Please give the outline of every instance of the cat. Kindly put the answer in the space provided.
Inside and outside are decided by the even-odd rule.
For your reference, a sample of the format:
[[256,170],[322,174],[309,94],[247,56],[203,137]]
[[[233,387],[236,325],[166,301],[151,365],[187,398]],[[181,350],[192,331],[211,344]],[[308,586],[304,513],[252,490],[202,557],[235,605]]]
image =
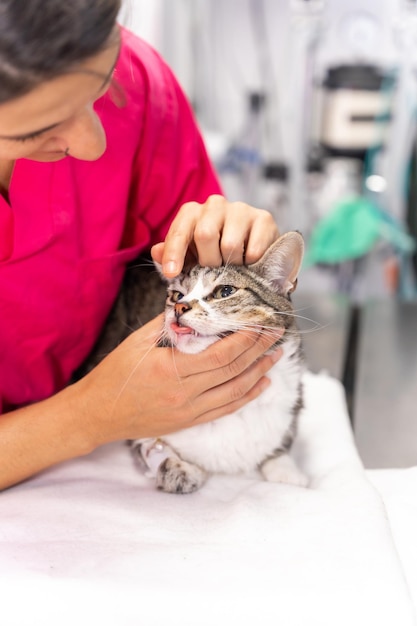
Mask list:
[[197,265],[185,270],[174,279],[162,279],[168,284],[161,289],[161,278],[141,267],[132,268],[127,273],[122,290],[102,336],[89,360],[87,371],[128,334],[160,311],[166,297],[164,330],[159,346],[174,346],[179,351],[194,354],[203,350],[222,337],[241,329],[258,327],[266,331],[283,327],[286,333],[273,345],[282,347],[283,355],[268,373],[272,383],[259,397],[237,411],[224,417],[155,439],[137,439],[130,442],[134,454],[154,479],[158,489],[171,493],[192,493],[202,486],[211,473],[230,474],[260,472],[264,479],[274,482],[284,482],[305,487],[309,482],[288,454],[296,433],[298,415],[303,405],[302,380],[304,364],[300,335],[297,328],[290,295],[295,289],[304,251],[303,237],[297,232],[290,232],[281,236],[269,247],[260,260],[247,266],[225,265],[213,268]]

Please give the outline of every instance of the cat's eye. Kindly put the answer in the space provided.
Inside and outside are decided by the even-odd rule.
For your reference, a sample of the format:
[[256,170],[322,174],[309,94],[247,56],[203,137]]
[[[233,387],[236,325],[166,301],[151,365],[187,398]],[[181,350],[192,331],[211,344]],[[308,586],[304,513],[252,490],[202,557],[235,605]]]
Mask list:
[[217,288],[213,293],[213,295],[215,299],[219,299],[226,298],[233,294],[237,291],[237,288],[233,286],[229,285],[222,285]]
[[184,294],[179,291],[175,290],[170,293],[170,297],[171,301],[175,303],[179,301],[182,297],[183,299]]

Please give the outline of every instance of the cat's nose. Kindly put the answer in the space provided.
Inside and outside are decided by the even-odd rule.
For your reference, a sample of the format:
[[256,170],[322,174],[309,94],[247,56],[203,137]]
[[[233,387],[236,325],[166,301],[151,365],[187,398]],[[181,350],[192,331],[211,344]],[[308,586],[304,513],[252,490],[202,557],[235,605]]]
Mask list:
[[179,317],[186,312],[191,309],[191,306],[186,302],[177,302],[174,307],[175,309],[175,313],[177,318]]

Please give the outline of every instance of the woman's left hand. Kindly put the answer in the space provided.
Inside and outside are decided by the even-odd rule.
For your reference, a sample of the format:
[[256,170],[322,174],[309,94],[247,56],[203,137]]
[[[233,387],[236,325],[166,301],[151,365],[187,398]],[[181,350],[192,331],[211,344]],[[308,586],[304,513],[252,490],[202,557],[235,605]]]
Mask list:
[[192,254],[196,262],[203,266],[219,266],[224,263],[241,264],[249,264],[258,260],[279,235],[279,231],[271,214],[267,211],[253,207],[241,202],[229,202],[221,195],[213,195],[203,204],[192,202],[183,205],[173,221],[164,242],[155,245],[152,249],[153,259],[161,265],[164,275],[168,278],[178,275],[182,270],[187,253]]

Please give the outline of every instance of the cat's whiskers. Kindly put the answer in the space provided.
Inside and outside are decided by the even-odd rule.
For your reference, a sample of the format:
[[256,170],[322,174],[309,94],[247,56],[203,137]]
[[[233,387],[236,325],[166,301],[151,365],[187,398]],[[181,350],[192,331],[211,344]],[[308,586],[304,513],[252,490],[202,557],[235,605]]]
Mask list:
[[[118,401],[132,378],[137,370],[146,358],[151,351],[158,343],[162,338],[164,331],[162,328],[161,330],[155,338],[154,342],[150,345],[148,349],[134,366],[122,386],[115,398],[110,413],[113,414],[115,410]],[[147,338],[151,337],[149,335]]]
[[303,316],[297,314],[297,311],[290,312],[284,311],[286,312],[275,311],[274,314],[277,315],[283,315],[294,318],[294,319],[307,321],[317,325],[316,321],[310,318]]
[[[182,386],[184,385],[185,381],[179,374],[176,363],[176,361],[175,357],[177,353],[175,346],[171,346],[172,356],[173,363],[175,372],[177,377],[178,383]],[[186,397],[186,402],[192,410],[193,404],[191,400],[187,395]],[[199,419],[197,415],[195,419]]]
[[227,324],[227,330],[223,320],[217,320],[217,330],[216,327],[216,320],[211,320],[210,326],[211,330],[210,334],[205,336],[216,336],[219,340],[231,334],[235,335],[237,340],[239,336],[234,334],[239,331],[243,334],[256,333],[261,335],[274,337],[275,336],[278,341],[277,333],[278,327],[274,326],[267,327],[262,325],[262,323],[245,322],[244,321],[232,320],[229,317]]
[[[237,246],[236,244],[230,251],[228,257],[223,263],[224,271],[226,271],[230,265],[232,265],[231,261],[231,257],[234,251],[236,250]],[[243,250],[242,256],[244,259],[244,252]],[[221,275],[222,278],[224,272]]]
[[221,283],[223,281],[223,277],[227,270],[230,264],[229,263],[225,263],[223,267],[223,271],[221,273],[218,278],[218,282]]
[[128,272],[130,270],[128,269],[143,268],[152,268],[153,272],[158,272],[156,271],[154,262],[150,259],[147,259],[143,258],[140,263],[135,263],[130,265],[127,269]]
[[[227,259],[223,262],[221,267],[222,271],[218,278],[218,281],[221,282],[223,281],[223,277],[231,265],[233,265],[230,260],[234,250],[235,250],[237,246],[234,246],[231,251],[230,251]],[[243,252],[243,260],[244,258],[244,250]]]
[[[249,323],[245,324],[244,322],[236,325],[235,331],[248,329],[257,330],[260,334],[272,336],[274,336],[280,327],[275,325],[264,325],[260,323],[256,325]],[[311,329],[306,329],[300,330],[299,328],[295,329],[289,328],[283,329],[286,336],[293,335],[295,336],[303,334],[307,334],[313,332],[322,328],[322,326],[318,324],[315,325],[317,326]],[[313,320],[308,320],[313,322]]]
[[[219,339],[222,338],[228,334],[246,330],[258,332],[264,336],[269,336],[273,337],[279,329],[279,326],[275,325],[266,325],[261,322],[257,323],[238,320],[233,320],[228,318],[227,323],[228,329],[224,331],[224,323],[221,319],[217,320],[211,320],[212,335],[217,335]],[[289,315],[287,316],[307,320],[316,326],[310,329],[296,329],[286,328],[284,334],[287,336],[307,334],[322,328],[322,326],[310,319],[284,312],[274,312],[278,315]],[[220,327],[220,330],[216,332],[216,321]]]

